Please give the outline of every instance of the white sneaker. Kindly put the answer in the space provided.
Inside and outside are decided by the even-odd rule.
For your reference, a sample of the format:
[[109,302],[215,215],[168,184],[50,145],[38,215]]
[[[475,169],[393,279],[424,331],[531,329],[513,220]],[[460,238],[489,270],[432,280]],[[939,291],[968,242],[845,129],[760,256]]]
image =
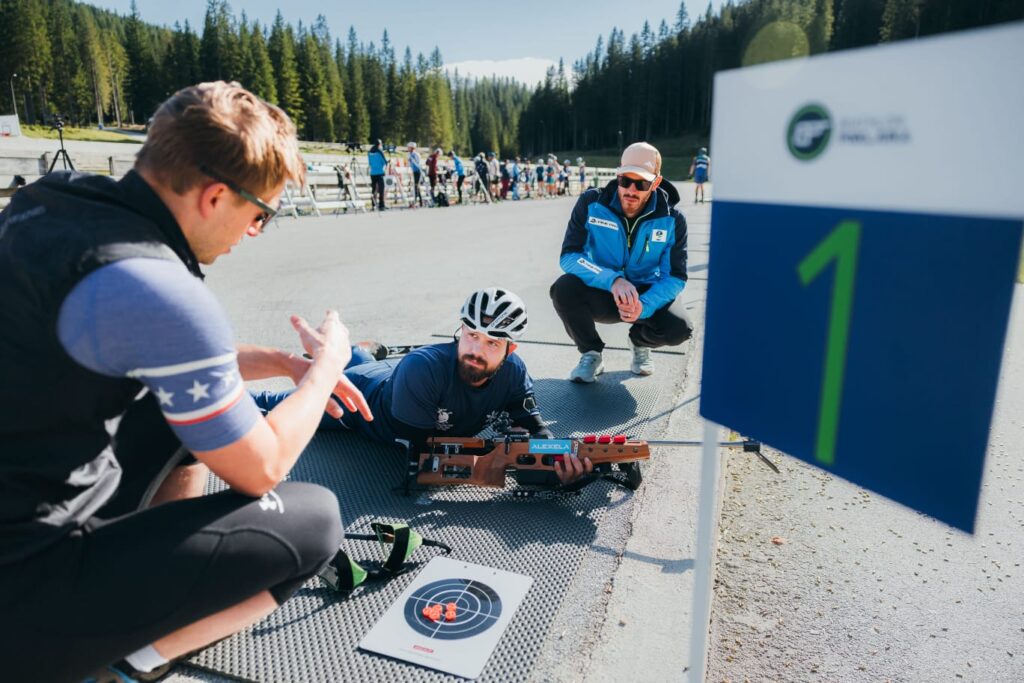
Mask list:
[[633,354],[633,358],[631,366],[631,372],[636,375],[647,376],[652,375],[654,371],[654,363],[651,357],[651,349],[648,347],[641,347],[635,346],[630,338],[627,338],[628,344],[631,349]]
[[601,352],[597,351],[589,351],[582,354],[577,366],[572,370],[569,377],[571,381],[579,383],[592,383],[596,381],[596,377],[604,371]]

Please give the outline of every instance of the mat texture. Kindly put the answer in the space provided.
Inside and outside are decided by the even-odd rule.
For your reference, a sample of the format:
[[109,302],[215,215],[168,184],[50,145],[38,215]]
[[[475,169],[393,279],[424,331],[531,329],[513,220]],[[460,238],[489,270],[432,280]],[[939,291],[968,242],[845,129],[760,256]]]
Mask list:
[[[404,521],[427,537],[441,540],[453,548],[452,557],[533,577],[534,584],[480,676],[479,681],[526,681],[560,603],[594,535],[612,494],[612,484],[597,481],[578,495],[556,499],[514,497],[508,492],[466,487],[419,492],[407,497],[393,490],[400,482],[406,463],[399,452],[347,433],[325,432],[317,435],[291,474],[289,479],[319,483],[337,493],[346,531],[367,534],[373,520]],[[280,609],[255,626],[200,653],[189,663],[232,677],[268,683],[319,681],[432,681],[461,679],[357,649],[358,642],[414,577],[416,569],[389,582],[364,584],[346,598],[313,579]],[[626,433],[640,438],[657,401],[658,383],[632,377],[628,372],[611,372],[596,385],[580,386],[563,380],[541,379],[535,382],[538,403],[557,437],[590,433]],[[381,560],[375,543],[346,540],[345,547],[356,560]],[[411,559],[420,567],[439,551],[421,547]]]

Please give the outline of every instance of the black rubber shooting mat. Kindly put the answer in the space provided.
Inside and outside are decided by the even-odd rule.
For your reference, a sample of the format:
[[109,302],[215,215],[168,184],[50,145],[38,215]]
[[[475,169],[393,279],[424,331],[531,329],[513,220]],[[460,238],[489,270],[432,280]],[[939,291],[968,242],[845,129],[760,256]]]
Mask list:
[[[406,466],[399,452],[345,432],[321,432],[314,439],[290,475],[290,479],[319,483],[337,493],[347,533],[370,533],[369,524],[375,520],[407,522],[422,535],[451,545],[453,558],[532,576],[534,583],[478,681],[519,681],[527,679],[562,599],[596,533],[614,485],[600,480],[576,495],[556,499],[514,497],[509,492],[469,487],[434,489],[405,497],[396,490]],[[417,570],[440,551],[424,547],[413,553],[414,570],[385,583],[368,582],[347,596],[332,591],[315,578],[268,618],[253,627],[198,654],[190,663],[228,676],[269,683],[328,681],[434,681],[459,679],[418,666],[358,650],[358,642],[410,582]],[[624,433],[640,438],[657,402],[659,383],[647,378],[635,378],[626,370],[607,373],[596,385],[580,386],[561,379],[535,379],[536,396],[544,416],[558,437],[590,433]],[[384,559],[376,542],[345,541],[345,549],[358,561]],[[557,357],[557,374],[567,373],[578,357],[574,349],[545,350],[545,366]]]

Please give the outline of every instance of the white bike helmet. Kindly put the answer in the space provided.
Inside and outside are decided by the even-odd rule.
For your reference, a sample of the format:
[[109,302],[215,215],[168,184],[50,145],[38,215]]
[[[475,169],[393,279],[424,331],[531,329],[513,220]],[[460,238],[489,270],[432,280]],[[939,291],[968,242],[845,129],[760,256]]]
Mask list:
[[462,307],[460,316],[463,323],[471,329],[479,331],[491,337],[514,340],[520,338],[527,328],[527,316],[525,304],[520,297],[508,290],[497,287],[489,287],[472,293]]

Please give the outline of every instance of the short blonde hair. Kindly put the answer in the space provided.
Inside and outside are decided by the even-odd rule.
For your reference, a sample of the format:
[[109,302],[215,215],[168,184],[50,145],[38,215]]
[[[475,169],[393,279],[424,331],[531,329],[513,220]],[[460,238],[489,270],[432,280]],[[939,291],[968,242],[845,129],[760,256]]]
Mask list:
[[199,168],[204,166],[257,196],[265,196],[287,179],[302,184],[305,176],[305,165],[298,148],[295,126],[281,109],[262,100],[238,84],[217,81],[198,84],[178,91],[159,107],[151,122],[146,142],[138,153],[135,166],[152,174],[179,195],[210,179]]

